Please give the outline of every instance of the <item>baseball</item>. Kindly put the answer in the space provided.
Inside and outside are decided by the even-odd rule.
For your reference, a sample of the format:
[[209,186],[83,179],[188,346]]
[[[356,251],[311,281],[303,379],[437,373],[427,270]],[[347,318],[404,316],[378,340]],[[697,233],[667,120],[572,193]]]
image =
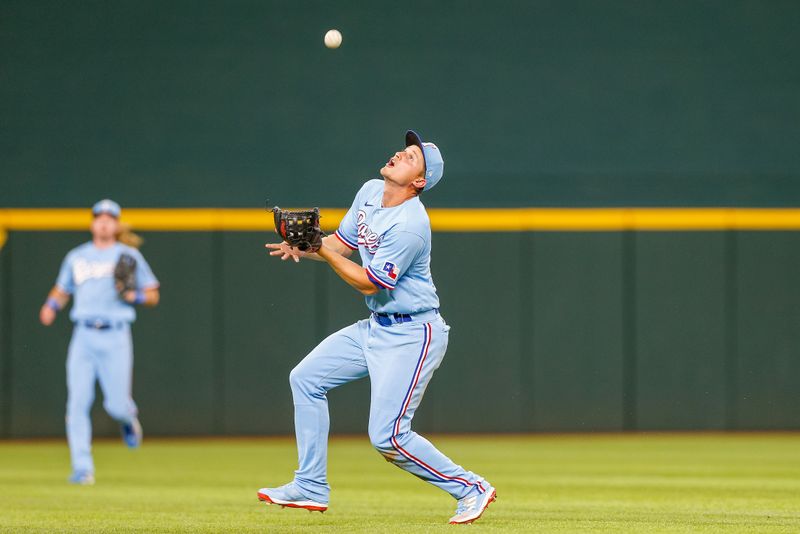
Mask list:
[[342,41],[342,36],[340,32],[335,29],[331,29],[325,34],[324,39],[325,46],[331,49],[336,49],[341,45]]

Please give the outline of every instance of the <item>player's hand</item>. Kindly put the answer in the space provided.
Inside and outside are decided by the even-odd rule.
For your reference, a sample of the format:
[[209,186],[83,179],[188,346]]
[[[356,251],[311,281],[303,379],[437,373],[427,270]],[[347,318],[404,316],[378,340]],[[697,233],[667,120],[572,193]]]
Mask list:
[[305,253],[297,249],[292,247],[285,242],[278,244],[271,243],[265,244],[265,248],[271,249],[270,256],[281,256],[281,260],[285,261],[291,257],[295,262],[299,262],[301,257],[305,256]]
[[45,303],[40,310],[40,322],[45,326],[50,326],[54,321],[56,317],[56,312],[49,306]]
[[134,304],[137,296],[136,291],[130,290],[128,290],[123,294],[122,299],[126,302],[130,304]]

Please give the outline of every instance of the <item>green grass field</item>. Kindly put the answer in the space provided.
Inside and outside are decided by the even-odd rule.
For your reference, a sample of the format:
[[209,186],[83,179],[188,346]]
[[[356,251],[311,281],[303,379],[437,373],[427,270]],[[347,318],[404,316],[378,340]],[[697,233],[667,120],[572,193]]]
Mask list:
[[477,532],[695,532],[800,533],[800,434],[787,434],[662,434],[487,436],[432,436],[432,440],[457,462],[485,475],[497,488],[498,499],[477,523],[467,527],[446,525],[456,503],[449,496],[388,464],[370,448],[367,438],[336,438],[331,441],[329,478],[333,489],[329,511],[323,514],[264,505],[255,498],[258,487],[286,483],[295,467],[296,455],[293,439],[260,439],[146,440],[143,449],[131,452],[115,440],[95,443],[97,483],[94,487],[73,487],[64,482],[69,473],[67,447],[63,441],[0,442],[0,532],[412,532],[451,532],[456,528]]

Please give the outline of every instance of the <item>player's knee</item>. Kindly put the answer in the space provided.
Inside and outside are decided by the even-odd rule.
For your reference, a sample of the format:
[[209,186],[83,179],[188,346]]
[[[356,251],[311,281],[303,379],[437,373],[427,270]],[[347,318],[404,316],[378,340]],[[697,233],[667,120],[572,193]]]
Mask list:
[[311,388],[311,377],[305,370],[301,362],[290,372],[289,379],[291,388],[294,394],[303,393],[308,393]]
[[369,435],[372,446],[388,461],[393,461],[397,455],[397,451],[393,443],[392,436],[384,432],[370,431]]
[[104,408],[111,418],[120,421],[127,421],[131,416],[129,404],[128,402],[119,401],[105,400],[104,403]]
[[295,366],[292,370],[289,375],[289,381],[291,389],[295,391],[302,387],[303,381],[304,383],[302,372],[299,366]]
[[88,413],[94,400],[91,396],[81,396],[69,395],[67,402],[66,410],[68,418],[70,415],[74,416],[86,413]]

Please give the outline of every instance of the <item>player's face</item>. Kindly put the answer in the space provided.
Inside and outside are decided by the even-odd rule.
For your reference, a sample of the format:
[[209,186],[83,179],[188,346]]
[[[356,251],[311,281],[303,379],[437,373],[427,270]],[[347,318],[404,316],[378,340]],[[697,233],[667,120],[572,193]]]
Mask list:
[[424,175],[424,161],[421,149],[415,145],[411,145],[404,150],[396,153],[385,165],[379,172],[386,179],[401,185],[406,185],[410,184]]
[[91,232],[94,237],[103,240],[114,239],[117,233],[119,224],[117,219],[111,215],[106,213],[102,213],[94,217],[91,226]]

